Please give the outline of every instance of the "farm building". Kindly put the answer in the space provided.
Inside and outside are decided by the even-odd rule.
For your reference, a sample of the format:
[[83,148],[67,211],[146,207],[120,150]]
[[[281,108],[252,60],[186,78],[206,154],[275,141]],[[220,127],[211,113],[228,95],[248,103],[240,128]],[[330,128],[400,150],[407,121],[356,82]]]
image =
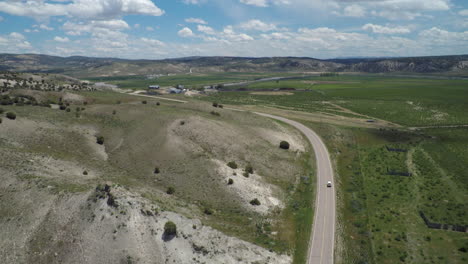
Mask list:
[[147,87],[149,88],[147,89],[151,89],[149,90],[154,89],[158,89],[161,87],[158,85],[151,85]]
[[182,89],[174,88],[170,88],[169,91],[169,93],[174,94],[179,94],[183,92],[183,91]]

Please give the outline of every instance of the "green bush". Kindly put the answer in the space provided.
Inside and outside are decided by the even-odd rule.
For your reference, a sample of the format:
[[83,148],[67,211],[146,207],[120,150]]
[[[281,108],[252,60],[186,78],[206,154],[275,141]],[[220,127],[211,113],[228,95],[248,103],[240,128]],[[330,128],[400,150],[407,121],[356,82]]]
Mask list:
[[244,171],[242,175],[247,178],[249,177],[249,173],[246,171]]
[[280,148],[282,149],[286,149],[286,150],[290,148],[290,146],[288,142],[286,141],[281,141],[280,144]]
[[4,113],[4,109],[2,108],[0,108],[0,114],[3,114]]
[[231,161],[227,163],[227,167],[228,166],[233,169],[237,169],[238,167],[238,166],[235,161]]
[[160,102],[157,102],[156,105],[159,106],[160,104]]
[[261,204],[259,200],[256,198],[250,201],[250,203],[251,205],[258,206]]
[[143,99],[142,104],[147,104],[147,102],[148,101],[144,100]]
[[164,235],[167,236],[175,236],[177,233],[177,228],[175,223],[171,221],[169,221],[165,223],[164,228]]
[[166,193],[170,195],[174,194],[175,192],[175,188],[171,186],[169,188],[168,186]]
[[253,167],[249,164],[248,164],[245,169],[245,173],[246,172],[250,174],[253,174]]
[[217,102],[213,102],[212,106],[214,107],[218,107],[218,103]]
[[97,139],[97,143],[101,145],[105,144],[104,143],[104,137],[102,136],[98,136]]
[[228,185],[232,185],[234,183],[233,179],[230,178],[228,181]]
[[116,114],[116,110],[113,110],[112,114],[115,115]]
[[60,105],[59,108],[60,110],[64,110],[68,108],[64,105]]
[[160,171],[159,167],[155,167],[154,172],[154,174],[159,174],[160,172]]
[[7,118],[13,120],[17,119],[16,118],[16,114],[12,112],[7,112],[6,115]]
[[213,210],[209,208],[205,208],[204,211],[205,214],[208,215],[212,215],[213,214]]
[[220,113],[213,111],[210,112],[210,113],[215,116],[220,116]]

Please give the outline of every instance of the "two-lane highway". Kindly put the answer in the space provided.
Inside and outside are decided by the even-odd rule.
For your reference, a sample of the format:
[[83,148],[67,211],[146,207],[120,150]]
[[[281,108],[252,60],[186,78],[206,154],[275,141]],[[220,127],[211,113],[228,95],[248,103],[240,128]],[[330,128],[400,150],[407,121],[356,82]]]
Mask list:
[[[335,200],[335,190],[333,176],[333,171],[328,150],[322,140],[314,131],[300,123],[292,120],[277,116],[263,113],[256,112],[256,114],[274,119],[279,120],[293,126],[303,133],[312,145],[316,157],[317,181],[315,211],[313,226],[313,230],[311,234],[307,264],[332,264],[334,261],[333,257],[334,255],[335,221],[335,213],[336,209]],[[327,181],[332,181],[332,187],[327,187]]]

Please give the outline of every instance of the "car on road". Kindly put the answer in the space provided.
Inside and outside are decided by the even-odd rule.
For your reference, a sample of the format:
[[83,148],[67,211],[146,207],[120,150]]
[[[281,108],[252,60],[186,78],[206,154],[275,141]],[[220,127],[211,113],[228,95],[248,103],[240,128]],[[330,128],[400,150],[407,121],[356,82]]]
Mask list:
[[327,182],[327,187],[332,187],[332,182],[330,181]]

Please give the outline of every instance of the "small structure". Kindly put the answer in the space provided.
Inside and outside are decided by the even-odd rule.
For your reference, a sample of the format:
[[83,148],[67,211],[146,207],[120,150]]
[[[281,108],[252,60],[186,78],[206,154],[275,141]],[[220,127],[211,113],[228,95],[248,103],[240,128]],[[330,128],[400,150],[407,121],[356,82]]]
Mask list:
[[169,93],[174,94],[178,94],[182,93],[183,90],[182,89],[174,88],[173,87],[169,89]]
[[147,89],[152,90],[158,89],[161,87],[158,85],[151,85],[147,87],[149,88]]

